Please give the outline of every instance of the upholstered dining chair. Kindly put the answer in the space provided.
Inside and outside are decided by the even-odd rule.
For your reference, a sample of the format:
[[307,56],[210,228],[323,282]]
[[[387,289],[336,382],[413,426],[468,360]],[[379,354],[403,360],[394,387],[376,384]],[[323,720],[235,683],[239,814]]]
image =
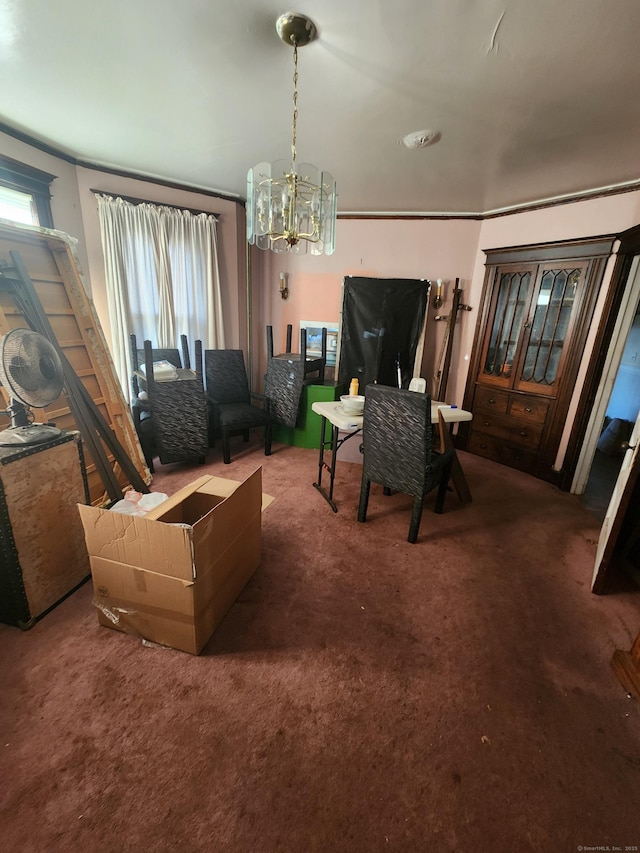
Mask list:
[[305,383],[320,384],[324,383],[327,358],[327,329],[323,327],[321,333],[321,352],[319,356],[314,355],[310,356],[307,352],[307,328],[302,328],[300,334],[300,353],[292,353],[292,325],[288,324],[286,330],[286,348],[283,354],[274,354],[273,329],[271,325],[266,325],[267,349],[267,358],[268,362],[273,358],[289,361],[300,360],[303,366],[303,374]]
[[287,427],[294,428],[297,422],[304,383],[305,372],[304,363],[294,355],[290,358],[281,355],[277,357],[269,357],[265,379],[265,395],[269,402],[269,409],[272,422]]
[[[242,349],[219,349],[204,351],[204,360],[209,427],[209,446],[214,447],[217,435],[222,436],[224,464],[229,464],[231,460],[230,436],[242,434],[245,441],[248,441],[250,430],[261,427],[264,431],[265,456],[271,455],[272,427],[268,402],[265,396],[250,391]],[[261,407],[253,404],[260,401]]]
[[381,484],[388,495],[390,489],[411,495],[414,499],[408,541],[413,543],[417,542],[425,495],[438,487],[434,512],[442,513],[454,455],[450,450],[440,454],[434,452],[432,446],[431,395],[369,383],[366,388],[363,422],[363,466],[358,516],[358,522],[366,522],[371,483]]
[[194,341],[196,369],[176,368],[176,377],[166,380],[156,376],[154,368],[154,350],[148,340],[144,342],[145,362],[145,380],[153,427],[153,437],[157,454],[162,464],[196,459],[201,465],[205,462],[208,446],[207,412],[205,398],[202,367],[202,344],[200,340]]
[[[145,363],[145,349],[138,348],[136,335],[132,333],[129,339],[132,370],[131,377],[131,411],[135,429],[138,436],[145,460],[150,473],[154,473],[154,465],[153,460],[157,450],[153,428],[153,420],[151,416],[151,406],[148,398],[146,381],[142,377],[140,369]],[[153,362],[167,361],[178,369],[183,367],[180,351],[176,348],[151,348]],[[188,349],[186,345],[186,336],[182,334],[181,339],[184,359],[185,352],[188,358]],[[190,365],[188,361],[184,365],[187,369]],[[145,393],[140,396],[141,391]]]

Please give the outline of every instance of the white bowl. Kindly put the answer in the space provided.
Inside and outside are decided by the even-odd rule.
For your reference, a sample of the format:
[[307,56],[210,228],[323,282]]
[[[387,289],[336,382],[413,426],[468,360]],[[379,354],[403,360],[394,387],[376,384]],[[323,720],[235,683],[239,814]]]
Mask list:
[[346,414],[358,416],[363,414],[365,398],[364,395],[342,395],[340,399],[343,409]]

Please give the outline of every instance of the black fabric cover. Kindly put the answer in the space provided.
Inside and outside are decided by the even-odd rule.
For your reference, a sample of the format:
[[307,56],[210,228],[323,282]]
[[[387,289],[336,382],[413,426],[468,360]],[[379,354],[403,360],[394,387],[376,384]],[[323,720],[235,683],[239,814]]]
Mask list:
[[372,386],[366,395],[363,424],[363,464],[367,477],[375,482],[412,495],[423,494],[439,482],[438,472],[443,460],[453,454],[433,454],[433,428],[431,420],[431,395],[383,386]]
[[370,385],[366,392],[363,422],[363,467],[358,521],[365,522],[371,481],[414,497],[414,504],[408,540],[415,543],[419,531],[423,499],[434,487],[439,486],[435,512],[442,512],[447,485],[453,460],[453,451],[436,454],[432,450],[433,430],[431,419],[431,397],[427,394],[378,385]]
[[[167,361],[177,368],[183,368],[181,357],[178,349],[174,348],[152,348],[152,357],[154,362],[163,361]],[[145,364],[145,353],[143,349],[137,349],[138,364]]]
[[361,394],[369,383],[376,382],[383,385],[398,387],[397,361],[399,356],[403,388],[407,388],[413,375],[415,357],[426,313],[429,288],[429,281],[410,279],[383,279],[347,276],[344,280],[338,382],[347,388],[352,378],[358,378]]
[[222,349],[220,350],[205,350],[204,359],[205,378],[208,398],[214,400],[219,405],[244,403],[251,404],[250,392],[244,360],[243,350],[237,349]]
[[208,451],[207,411],[202,383],[192,371],[178,370],[178,379],[170,381],[147,383],[153,421],[154,438],[161,464],[179,461],[205,458]]
[[269,358],[265,383],[265,395],[269,401],[270,413],[273,422],[292,428],[296,426],[304,380],[304,373],[305,367],[299,356],[294,354],[291,358],[280,356]]
[[199,363],[196,371],[185,369],[177,369],[177,380],[156,382],[153,375],[153,350],[149,341],[145,341],[145,360],[147,389],[152,419],[155,446],[162,464],[193,459],[204,461],[208,451],[207,412],[202,372],[202,346],[200,341],[195,342]]
[[[131,390],[132,404],[134,404],[138,394],[142,390],[146,390],[146,382],[137,372],[141,365],[145,365],[146,359],[145,349],[138,349],[136,335],[133,333],[129,336],[131,365],[134,372],[131,377]],[[151,354],[153,362],[167,360],[177,368],[183,367],[179,351],[175,348],[155,348],[151,347]]]
[[227,403],[219,407],[218,421],[220,427],[236,431],[249,429],[265,426],[268,420],[265,410],[253,405],[249,403]]

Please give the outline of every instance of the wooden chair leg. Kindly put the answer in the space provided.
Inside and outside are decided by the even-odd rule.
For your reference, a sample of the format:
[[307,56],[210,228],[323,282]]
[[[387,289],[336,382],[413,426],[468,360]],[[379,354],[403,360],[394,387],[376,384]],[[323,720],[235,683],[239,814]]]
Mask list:
[[438,488],[434,510],[434,512],[440,514],[443,512],[446,495],[450,478],[453,461],[452,459],[452,463],[446,466],[441,475],[441,480]]
[[441,453],[447,450],[453,450],[454,456],[452,467],[451,480],[461,503],[469,503],[472,499],[471,493],[466,478],[455,449],[451,436],[448,424],[445,422],[441,411],[438,411],[439,424],[440,446]]
[[414,497],[414,501],[412,514],[408,538],[408,542],[413,543],[417,541],[421,521],[423,501],[423,495]]
[[216,428],[215,424],[214,415],[212,411],[208,411],[208,446],[211,448],[215,447],[216,435]]
[[367,512],[371,481],[363,475],[361,484],[361,488],[358,512],[357,520],[360,522],[365,522]]
[[190,356],[189,352],[187,336],[185,334],[181,334],[180,338],[181,342],[182,358],[182,364],[185,369],[190,369],[191,366],[190,361]]
[[137,347],[136,336],[133,332],[130,336],[130,354],[132,365],[132,371],[134,371],[131,376],[131,380],[132,398],[136,398],[140,392],[138,380],[135,371],[137,371],[139,367],[137,352]]
[[264,438],[265,440],[265,455],[267,456],[271,455],[272,437],[272,426],[268,424],[265,428]]
[[230,439],[227,430],[223,429],[222,433],[223,445],[223,460],[225,464],[230,464],[231,460],[230,449]]

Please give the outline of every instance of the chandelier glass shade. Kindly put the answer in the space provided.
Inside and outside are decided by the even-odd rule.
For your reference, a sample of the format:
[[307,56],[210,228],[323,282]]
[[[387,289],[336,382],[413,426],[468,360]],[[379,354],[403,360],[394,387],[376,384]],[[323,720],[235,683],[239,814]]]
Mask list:
[[332,254],[335,249],[335,229],[337,210],[336,184],[332,176],[312,165],[296,163],[297,104],[297,49],[317,37],[315,25],[307,17],[294,13],[288,13],[279,18],[276,26],[280,37],[294,48],[294,85],[291,159],[260,163],[249,170],[247,178],[247,240],[258,247],[278,253],[293,252],[319,254]]

